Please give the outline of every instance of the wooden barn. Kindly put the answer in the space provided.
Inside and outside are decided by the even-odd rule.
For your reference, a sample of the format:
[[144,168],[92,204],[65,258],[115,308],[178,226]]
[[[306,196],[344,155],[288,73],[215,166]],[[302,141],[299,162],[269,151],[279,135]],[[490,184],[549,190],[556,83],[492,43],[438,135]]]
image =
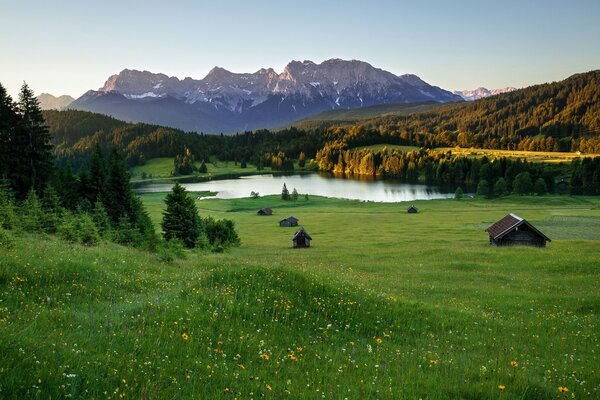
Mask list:
[[262,216],[271,216],[272,214],[272,209],[270,208],[261,208],[257,213],[257,215]]
[[298,226],[298,224],[299,220],[296,218],[292,216],[291,216],[279,221],[280,228],[281,227],[291,227]]
[[293,235],[292,240],[294,249],[295,248],[306,248],[310,247],[310,242],[312,238],[304,228],[305,227],[302,227]]
[[489,226],[486,230],[489,235],[489,240],[491,245],[501,246],[518,245],[529,245],[533,246],[544,247],[547,241],[551,241],[549,238],[524,219],[512,213],[506,216],[497,222]]
[[407,213],[418,213],[418,209],[413,205],[412,204],[409,208],[408,206]]

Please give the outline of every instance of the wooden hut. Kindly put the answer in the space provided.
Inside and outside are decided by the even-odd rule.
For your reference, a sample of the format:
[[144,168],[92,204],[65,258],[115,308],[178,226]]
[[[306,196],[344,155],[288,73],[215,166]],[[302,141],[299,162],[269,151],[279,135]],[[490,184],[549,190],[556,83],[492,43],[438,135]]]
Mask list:
[[270,208],[261,208],[257,213],[257,215],[262,216],[271,216],[272,214],[272,209]]
[[310,247],[310,242],[312,238],[304,228],[305,227],[302,227],[293,235],[292,240],[294,249],[295,248],[306,248]]
[[298,224],[299,220],[296,218],[292,216],[290,216],[280,221],[279,222],[280,227],[291,227],[298,226]]
[[407,213],[418,213],[418,209],[413,205],[412,204],[409,208],[408,206]]
[[529,245],[533,246],[544,247],[547,241],[551,241],[549,238],[524,219],[512,213],[506,216],[497,222],[489,226],[486,230],[489,235],[489,240],[491,245],[501,246],[514,245]]

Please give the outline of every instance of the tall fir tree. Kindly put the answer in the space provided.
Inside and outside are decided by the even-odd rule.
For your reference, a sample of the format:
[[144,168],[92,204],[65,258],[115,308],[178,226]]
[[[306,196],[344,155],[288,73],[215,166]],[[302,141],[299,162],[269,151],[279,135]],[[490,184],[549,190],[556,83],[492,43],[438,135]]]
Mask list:
[[23,161],[15,159],[16,151],[16,129],[19,119],[14,101],[7,93],[5,88],[0,83],[0,179],[6,179],[12,189],[14,188],[15,170],[16,163]]
[[163,214],[162,227],[165,240],[177,239],[182,241],[185,247],[194,248],[202,232],[201,220],[193,199],[179,183],[176,183],[171,192],[166,197],[165,202],[167,207]]
[[54,160],[52,152],[51,135],[45,122],[39,103],[32,90],[24,83],[21,89],[17,106],[20,119],[17,129],[15,141],[17,145],[15,158],[16,176],[15,189],[18,195],[22,197],[32,188],[41,193],[52,174]]

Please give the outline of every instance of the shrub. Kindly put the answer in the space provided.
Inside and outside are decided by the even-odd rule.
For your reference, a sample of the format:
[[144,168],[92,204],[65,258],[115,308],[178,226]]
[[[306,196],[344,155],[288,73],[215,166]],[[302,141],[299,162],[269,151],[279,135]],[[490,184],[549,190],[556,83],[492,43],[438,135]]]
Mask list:
[[1,226],[0,227],[0,248],[11,249],[14,243],[14,242],[11,234],[7,231]]
[[464,194],[463,189],[460,187],[458,187],[455,192],[454,197],[457,200],[459,200],[463,198]]
[[83,245],[90,246],[97,245],[100,241],[100,235],[96,226],[90,215],[86,213],[82,213],[77,217],[76,226],[79,232],[79,240]]
[[232,246],[236,246],[240,244],[240,238],[235,230],[235,226],[233,221],[225,219],[221,220],[214,220],[211,216],[203,220],[206,234],[210,243],[214,247],[220,245],[224,247]]
[[72,214],[68,213],[63,216],[62,220],[57,229],[58,236],[63,239],[71,243],[75,243],[79,241],[79,234],[76,222],[76,218]]
[[508,193],[507,184],[505,179],[501,177],[496,182],[494,186],[493,192],[496,197],[500,197],[505,195]]
[[162,242],[157,248],[157,253],[161,261],[166,262],[172,262],[178,258],[185,258],[185,253],[183,243],[179,240],[173,239]]

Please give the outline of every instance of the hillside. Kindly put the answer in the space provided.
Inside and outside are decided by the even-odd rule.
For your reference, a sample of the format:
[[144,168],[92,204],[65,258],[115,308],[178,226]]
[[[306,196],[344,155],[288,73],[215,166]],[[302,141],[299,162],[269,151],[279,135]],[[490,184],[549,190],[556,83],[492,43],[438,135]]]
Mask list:
[[321,128],[327,126],[331,126],[350,125],[358,121],[370,119],[386,115],[408,115],[414,113],[429,111],[439,107],[441,103],[431,102],[423,103],[399,104],[390,104],[351,109],[341,109],[325,111],[294,123],[293,126],[303,129],[308,129]]
[[42,110],[60,110],[65,108],[69,105],[75,100],[73,97],[66,95],[59,96],[57,97],[47,93],[43,93],[36,97],[39,102],[40,106]]
[[[552,151],[570,151],[579,150],[592,153],[600,153],[600,70],[574,75],[562,81],[533,86],[470,102],[442,105],[430,111],[406,115],[389,115],[359,122],[334,135],[338,139],[345,135],[357,138],[366,135],[383,135],[401,138],[405,144],[429,145],[444,147],[476,147],[485,148]],[[323,129],[329,124],[322,124]]]
[[[0,397],[5,398],[268,398],[329,399],[432,398],[441,399],[556,398],[560,385],[579,398],[594,398],[598,379],[599,273],[597,258],[600,213],[597,198],[560,196],[537,198],[515,196],[498,200],[448,200],[415,202],[421,213],[408,216],[403,204],[379,204],[318,198],[292,203],[273,198],[199,201],[201,215],[233,218],[242,238],[242,246],[223,253],[186,252],[185,259],[163,262],[160,255],[110,244],[89,247],[67,244],[49,236],[17,236],[13,248],[0,250]],[[491,248],[484,228],[509,210],[527,218],[552,239],[547,248]],[[295,214],[314,238],[311,249],[293,250],[290,240],[293,230],[278,228],[277,216]],[[164,194],[143,195],[143,201],[155,221],[160,221]],[[256,209],[268,206],[275,210],[274,217],[256,217]]]

